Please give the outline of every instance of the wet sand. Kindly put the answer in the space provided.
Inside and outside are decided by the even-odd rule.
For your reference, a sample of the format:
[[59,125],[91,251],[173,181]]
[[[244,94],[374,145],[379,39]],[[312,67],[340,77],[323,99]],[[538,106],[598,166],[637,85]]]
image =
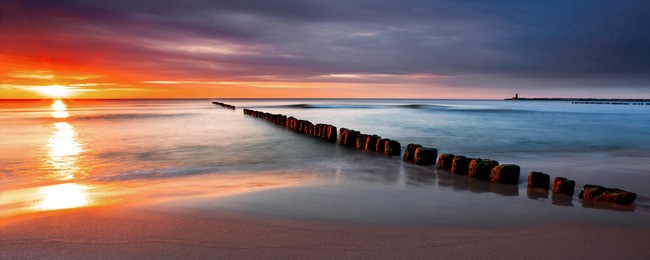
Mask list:
[[[330,180],[311,174],[206,175],[185,177],[151,183],[124,183],[107,197],[117,197],[116,202],[94,203],[77,209],[24,211],[20,214],[0,218],[0,259],[51,258],[115,258],[119,259],[164,258],[374,258],[482,258],[606,258],[641,259],[650,257],[645,243],[650,240],[650,223],[648,219],[647,198],[641,198],[641,203],[617,210],[602,209],[576,200],[564,200],[570,205],[557,205],[545,191],[541,199],[526,193],[525,188],[514,186],[506,193],[487,182],[478,182],[445,173],[432,174],[415,167],[406,167],[403,174],[388,179],[383,175],[366,175],[362,181],[342,177]],[[28,188],[21,196],[34,197]]]
[[0,258],[95,258],[99,257],[114,258],[247,258],[411,258],[545,258],[640,259],[650,257],[646,244],[650,237],[648,230],[562,222],[526,227],[509,227],[478,229],[415,228],[391,226],[328,224],[306,221],[292,221],[235,214],[197,211],[167,212],[128,207],[101,207],[42,213],[16,218],[12,221],[0,224]]

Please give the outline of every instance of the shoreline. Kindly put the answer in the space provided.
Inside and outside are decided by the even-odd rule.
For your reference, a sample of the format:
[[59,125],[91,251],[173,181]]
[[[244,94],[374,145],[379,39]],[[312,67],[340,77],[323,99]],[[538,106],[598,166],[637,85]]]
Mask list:
[[[105,208],[134,208],[168,212],[183,211],[199,211],[210,214],[223,212],[240,213],[248,215],[296,221],[358,225],[414,227],[426,228],[435,226],[488,228],[506,225],[523,227],[537,224],[563,220],[628,226],[634,224],[650,228],[650,222],[643,221],[644,217],[650,216],[650,198],[641,195],[636,203],[628,205],[580,200],[576,196],[570,197],[553,195],[549,191],[488,182],[450,174],[444,171],[431,171],[423,167],[410,166],[402,169],[403,173],[391,176],[387,175],[364,174],[354,175],[344,170],[338,175],[307,173],[280,174],[271,172],[252,174],[208,174],[196,176],[182,176],[162,181],[123,181],[117,184],[73,182],[5,191],[4,202],[0,206],[14,210],[1,217],[3,223],[26,217]],[[48,203],[36,200],[19,205],[21,197],[38,197],[41,191],[61,186],[84,187],[84,194],[71,192],[69,196],[84,196],[83,200],[73,197],[66,199],[55,197],[60,201],[47,208],[40,208]],[[391,164],[393,160],[386,160],[382,167]],[[509,221],[510,216],[520,216]],[[74,204],[81,201],[85,204]]]

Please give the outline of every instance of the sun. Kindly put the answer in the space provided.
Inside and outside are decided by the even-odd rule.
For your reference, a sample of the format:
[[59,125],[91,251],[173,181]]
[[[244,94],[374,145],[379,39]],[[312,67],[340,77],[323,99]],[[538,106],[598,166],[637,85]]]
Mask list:
[[71,93],[70,89],[64,86],[58,85],[53,85],[49,86],[37,87],[36,90],[40,93],[53,98],[61,98],[66,97]]

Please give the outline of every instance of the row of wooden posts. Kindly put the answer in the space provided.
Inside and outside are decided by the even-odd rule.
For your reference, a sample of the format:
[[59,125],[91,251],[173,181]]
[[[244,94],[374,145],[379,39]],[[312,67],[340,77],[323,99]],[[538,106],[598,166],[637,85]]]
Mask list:
[[[470,158],[461,155],[447,154],[438,154],[438,149],[417,144],[408,144],[403,154],[403,160],[420,165],[436,165],[437,169],[447,170],[452,174],[463,175],[469,178],[488,180],[492,182],[517,185],[520,177],[520,166],[512,164],[500,164],[494,160],[478,158]],[[363,151],[380,153],[389,156],[401,156],[401,145],[398,141],[384,138],[377,135],[364,134],[358,131],[342,128],[337,132],[337,127],[329,124],[314,124],[309,121],[280,114],[275,114],[259,111],[244,109],[243,114],[269,121],[280,126],[333,143]],[[638,195],[623,190],[595,185],[585,185],[580,193],[579,198],[585,200],[613,202],[623,204],[633,203]],[[554,177],[552,184],[552,193],[557,194],[564,194],[572,198],[574,193],[575,181],[562,177]],[[550,189],[550,176],[541,172],[529,172],[528,177],[528,189]]]
[[237,108],[233,105],[227,104],[226,103],[218,102],[215,101],[211,103],[217,105],[218,105],[222,107],[234,110]]

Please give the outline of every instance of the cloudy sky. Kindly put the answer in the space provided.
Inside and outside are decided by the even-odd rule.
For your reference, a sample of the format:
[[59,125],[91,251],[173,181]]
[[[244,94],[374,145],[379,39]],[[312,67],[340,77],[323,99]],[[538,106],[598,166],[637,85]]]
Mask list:
[[517,92],[524,96],[549,97],[625,97],[650,98],[650,2],[646,1],[413,1],[333,1],[207,0],[201,1],[147,0],[27,1],[0,0],[0,98],[39,97],[38,87],[53,85],[67,86],[75,97],[104,98],[121,97],[297,97],[506,98]]

